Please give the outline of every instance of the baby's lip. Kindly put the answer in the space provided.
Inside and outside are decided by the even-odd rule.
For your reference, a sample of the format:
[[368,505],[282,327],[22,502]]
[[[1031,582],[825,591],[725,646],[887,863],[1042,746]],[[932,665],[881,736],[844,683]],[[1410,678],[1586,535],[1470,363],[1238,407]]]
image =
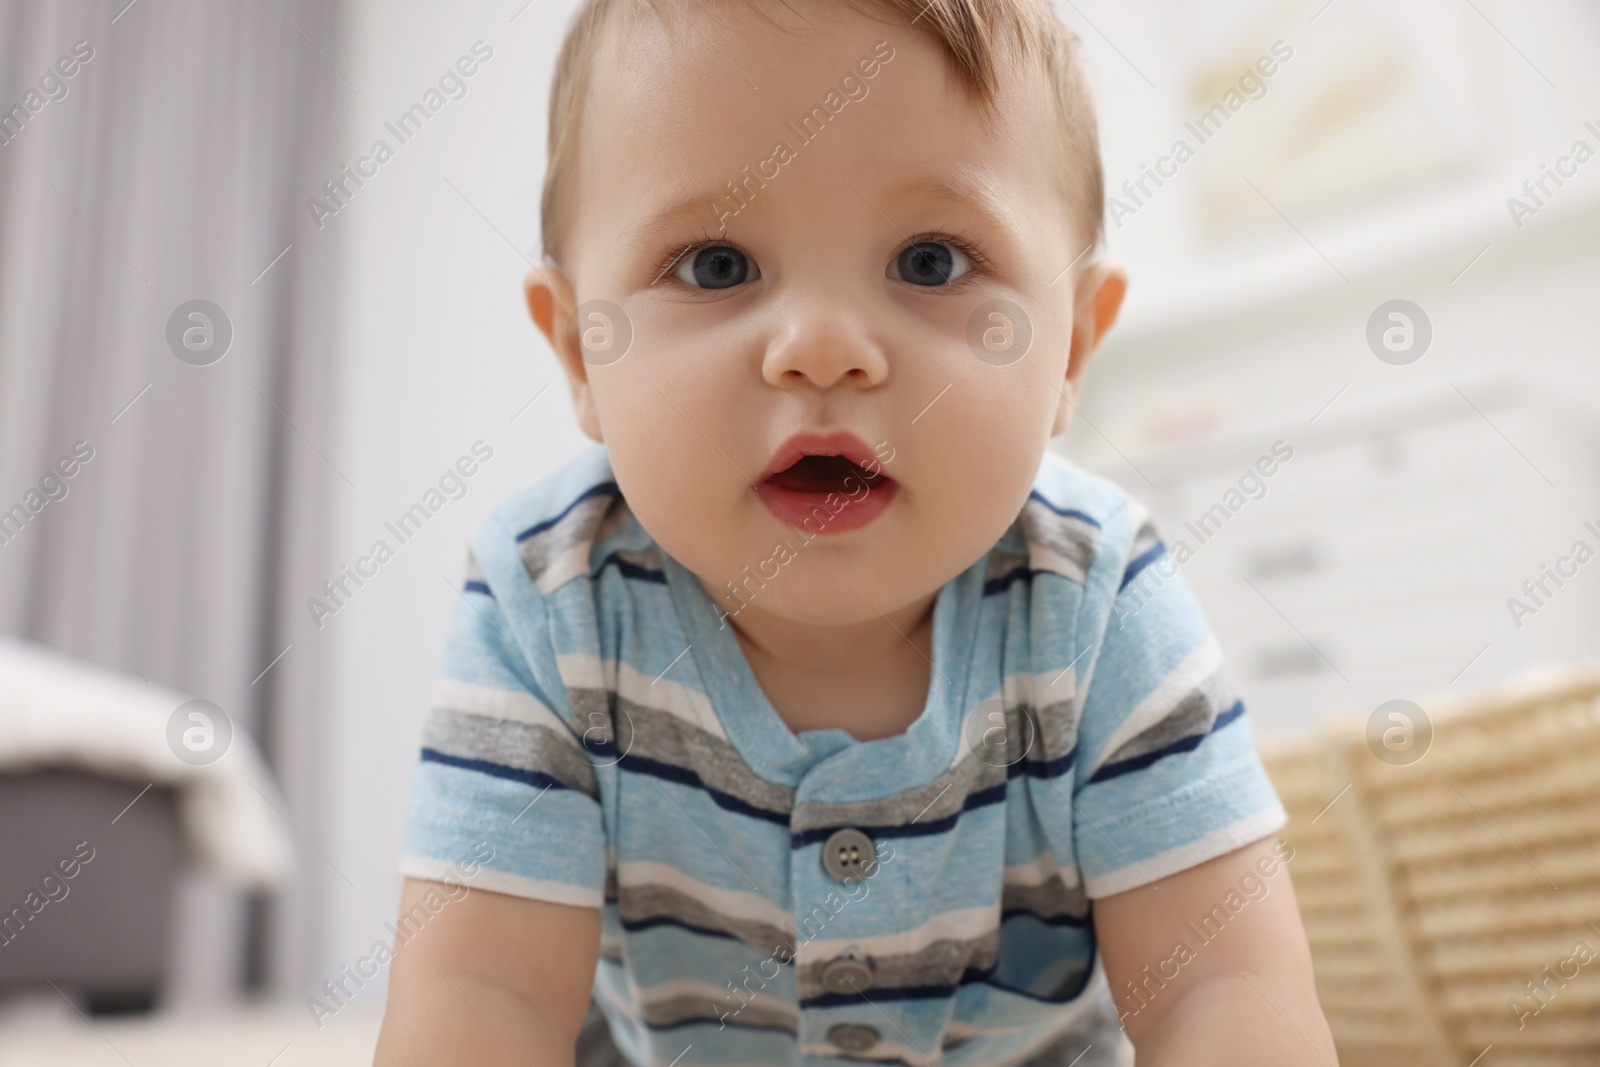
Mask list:
[[882,468],[875,452],[853,433],[839,431],[827,434],[804,432],[793,435],[781,444],[758,479],[763,481],[787,469],[805,456],[840,456],[866,471]]

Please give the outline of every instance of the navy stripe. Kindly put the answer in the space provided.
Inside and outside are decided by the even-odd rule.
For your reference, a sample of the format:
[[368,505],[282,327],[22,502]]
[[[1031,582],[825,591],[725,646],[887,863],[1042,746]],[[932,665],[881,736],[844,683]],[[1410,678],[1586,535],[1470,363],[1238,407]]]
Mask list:
[[961,986],[981,984],[1046,1004],[1062,1004],[1074,999],[1081,994],[1093,972],[1094,959],[1092,951],[1078,985],[1072,992],[1060,998],[1044,997],[1005,985],[993,979],[994,968],[967,968],[956,983],[950,984],[892,987],[873,986],[859,993],[828,993],[798,1000],[802,1009],[857,1005],[865,999],[871,1002],[948,998],[954,995]]
[[660,584],[668,584],[664,571],[646,568],[622,558],[618,552],[613,552],[604,559],[594,571],[596,577],[608,565],[614,565],[624,577],[648,581]]
[[620,495],[620,489],[615,481],[607,481],[595,485],[587,489],[569,504],[555,517],[536,524],[516,535],[516,541],[520,542],[537,535],[554,526],[567,516],[572,510],[587,499],[601,495]]
[[1091,516],[1079,510],[1059,507],[1040,494],[1037,489],[1030,491],[1028,499],[1038,501],[1055,514],[1080,520],[1098,529],[1102,528],[1101,523]]
[[[614,741],[594,741],[586,738],[581,741],[582,747],[593,755],[613,762],[625,770],[699,789],[721,808],[785,827],[790,825],[792,813],[758,807],[736,796],[708,785],[694,770],[629,752],[619,755]],[[1043,779],[1061,776],[1074,766],[1077,754],[1076,746],[1066,754],[1053,760],[1021,759],[1007,766],[1007,782],[968,794],[961,809],[941,819],[902,825],[855,827],[875,838],[905,838],[938,834],[954,828],[961,814],[1005,801],[1009,780],[1023,775]],[[840,827],[819,827],[791,835],[791,848],[799,848],[816,841],[823,841]]]
[[[1009,781],[1022,775],[1038,778],[1056,777],[1069,770],[1074,765],[1077,753],[1076,745],[1070,752],[1054,760],[1046,761],[1027,759],[1019,760],[1007,766],[1007,782],[968,794],[960,810],[940,819],[907,824],[851,827],[859,830],[875,840],[882,838],[903,838],[927,836],[953,830],[963,814],[984,807],[1005,802]],[[842,826],[815,827],[791,836],[791,849],[800,848],[815,842],[824,841]]]
[[469,580],[464,583],[463,590],[466,592],[475,592],[490,596],[492,600],[494,596],[486,582],[475,580]]
[[1019,761],[1019,764],[1025,763],[1025,773],[1032,777],[1039,778],[1046,778],[1057,777],[1071,769],[1074,764],[1077,753],[1077,745],[1063,756],[1049,761]]
[[[687,1026],[718,1024],[720,1030],[724,1025],[750,1031],[763,1031],[781,1034],[793,1038],[797,1037],[796,1031],[788,1028],[774,1025],[754,1024],[747,1022],[741,1022],[734,1010],[729,1010],[722,1017],[714,1016],[707,1018],[689,1018],[676,1023],[664,1025],[652,1023],[647,1020],[641,1020],[651,1032],[667,1032],[677,1030]],[[887,1063],[895,1061],[871,1061]]]
[[[787,827],[790,823],[790,814],[757,807],[740,798],[707,785],[695,771],[667,763],[629,753],[620,757],[617,763],[622,769],[697,788],[705,792],[713,802],[723,809]],[[614,741],[605,746],[584,744],[587,749],[609,755],[615,751]]]
[[697,926],[669,916],[652,916],[646,919],[636,920],[619,919],[622,929],[630,931],[641,931],[663,926],[674,927],[694,934],[729,940],[740,940],[730,932]]
[[1092,919],[1089,915],[1081,916],[1075,916],[1068,914],[1050,917],[1040,915],[1034,912],[1020,908],[1015,908],[1003,911],[1001,917],[1002,923],[1014,917],[1025,917],[1048,926],[1065,926],[1080,929],[1086,927]]
[[1168,756],[1198,748],[1205,738],[1225,727],[1245,713],[1242,701],[1237,701],[1228,710],[1218,715],[1208,731],[1180,739],[1160,749],[1101,767],[1090,779],[1090,784],[1106,781],[1147,767]]
[[995,595],[1003,592],[1016,582],[1030,580],[1035,572],[1026,565],[1022,565],[1005,574],[995,578],[987,579],[983,587],[982,593],[985,597]]
[[1139,556],[1129,563],[1119,586],[1119,592],[1138,576],[1143,570],[1158,558],[1167,549],[1162,541],[1157,540],[1152,546]]
[[556,778],[541,772],[512,767],[483,760],[454,756],[429,747],[422,747],[421,760],[428,762],[433,762],[473,771],[494,777],[516,781],[532,786],[566,789],[572,789],[567,784]]

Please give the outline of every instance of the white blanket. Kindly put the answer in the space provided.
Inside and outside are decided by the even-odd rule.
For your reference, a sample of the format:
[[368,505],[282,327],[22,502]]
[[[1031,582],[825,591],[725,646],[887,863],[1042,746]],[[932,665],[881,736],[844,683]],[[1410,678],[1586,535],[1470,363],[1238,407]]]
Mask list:
[[130,801],[144,782],[176,787],[189,859],[227,884],[241,889],[283,886],[295,861],[283,815],[288,810],[254,743],[236,728],[227,752],[213,763],[196,767],[177,758],[167,744],[167,724],[172,712],[189,698],[177,692],[128,679],[103,668],[77,661],[38,645],[0,638],[0,773],[64,766],[128,780]]

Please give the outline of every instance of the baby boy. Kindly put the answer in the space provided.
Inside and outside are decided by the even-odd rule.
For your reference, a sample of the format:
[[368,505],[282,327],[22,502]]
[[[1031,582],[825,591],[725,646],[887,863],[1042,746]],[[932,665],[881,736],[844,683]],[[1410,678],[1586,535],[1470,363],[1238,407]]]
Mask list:
[[[545,264],[526,278],[527,305],[562,366],[581,428],[597,444],[499,506],[475,537],[416,771],[401,868],[407,879],[378,1064],[491,1065],[1035,1064],[1106,1063],[1126,1033],[1142,1064],[1332,1064],[1334,1057],[1277,831],[1285,822],[1205,617],[1180,578],[1132,612],[1121,591],[1166,550],[1141,505],[1046,449],[1070,421],[1091,355],[1116,318],[1127,282],[1122,266],[1098,256],[1104,198],[1095,119],[1072,36],[1044,0],[588,0],[571,27],[555,71],[542,225]],[[1111,1035],[1088,1037],[1100,1011]]]

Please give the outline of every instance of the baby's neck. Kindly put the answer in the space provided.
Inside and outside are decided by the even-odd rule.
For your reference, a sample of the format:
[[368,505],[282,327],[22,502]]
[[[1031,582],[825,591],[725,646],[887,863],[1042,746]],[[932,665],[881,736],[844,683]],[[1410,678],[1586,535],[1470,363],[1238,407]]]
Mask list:
[[846,627],[814,627],[766,614],[752,615],[751,606],[728,620],[759,684],[791,731],[837,727],[864,741],[901,733],[919,716],[926,703],[931,673],[934,593],[885,617]]

